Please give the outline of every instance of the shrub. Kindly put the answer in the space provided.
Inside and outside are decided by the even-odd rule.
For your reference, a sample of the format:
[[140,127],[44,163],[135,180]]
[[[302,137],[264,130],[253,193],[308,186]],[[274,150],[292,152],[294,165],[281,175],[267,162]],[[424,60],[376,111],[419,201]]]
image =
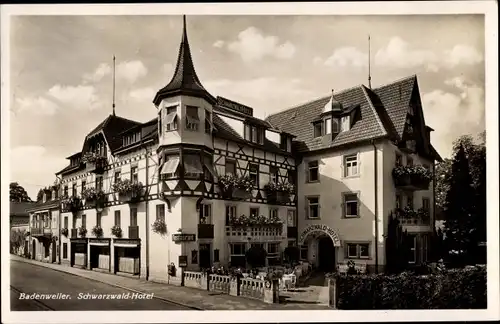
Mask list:
[[247,263],[253,268],[266,265],[265,264],[267,254],[266,250],[261,246],[257,245],[253,245],[249,250],[248,249],[245,255],[246,257]]
[[98,238],[102,237],[103,235],[103,230],[101,226],[100,226],[97,225],[92,228],[92,234]]
[[164,221],[161,219],[156,219],[154,223],[152,224],[152,228],[153,232],[158,234],[163,235],[167,233],[167,227],[165,221]]
[[78,230],[78,234],[82,237],[86,237],[87,231],[88,230],[84,227],[79,227]]
[[113,235],[118,238],[121,238],[122,236],[122,230],[119,225],[114,225],[111,229],[111,231],[112,235]]
[[373,274],[369,275],[356,275],[336,274],[332,276],[330,280],[336,280],[337,290],[337,309],[344,309],[468,309],[479,309],[487,307],[486,294],[486,269],[483,265],[471,268],[447,270],[433,270],[433,274],[419,275],[409,272],[404,272],[398,275]]

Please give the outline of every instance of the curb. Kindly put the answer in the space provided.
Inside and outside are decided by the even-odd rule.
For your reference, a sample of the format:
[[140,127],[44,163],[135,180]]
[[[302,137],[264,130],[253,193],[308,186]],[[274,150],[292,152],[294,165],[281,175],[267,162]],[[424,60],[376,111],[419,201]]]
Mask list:
[[[75,276],[102,283],[115,287],[137,293],[146,294],[148,293],[142,291],[136,290],[132,288],[127,287],[116,284],[114,284],[97,279],[84,276],[66,271],[62,269],[55,268],[47,266],[42,263],[40,264],[33,262],[23,261],[25,260],[13,259],[11,257],[10,261],[22,262],[23,263],[30,264],[41,267],[57,271]],[[203,308],[198,307],[189,305],[175,301],[159,296],[154,296],[153,298],[165,301],[174,304],[195,310],[206,310]]]

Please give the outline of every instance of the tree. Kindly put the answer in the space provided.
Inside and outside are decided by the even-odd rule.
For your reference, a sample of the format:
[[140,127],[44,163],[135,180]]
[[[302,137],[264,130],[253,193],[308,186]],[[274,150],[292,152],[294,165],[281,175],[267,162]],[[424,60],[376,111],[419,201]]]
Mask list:
[[11,182],[10,185],[10,201],[13,202],[30,202],[32,201],[30,197],[28,195],[25,189],[16,182]]
[[395,215],[391,213],[389,217],[388,228],[386,239],[386,271],[389,273],[398,273],[404,270],[408,267],[408,261],[410,249],[408,243],[408,236],[407,231],[403,231],[402,226],[399,221]]
[[26,236],[26,232],[27,231],[23,230],[14,229],[13,231],[12,229],[10,235],[11,253],[18,254],[19,250],[23,245],[25,241]]
[[298,247],[294,246],[289,246],[284,249],[284,254],[288,262],[289,262],[292,264],[298,262],[300,254]]
[[473,185],[473,181],[470,172],[469,165],[464,146],[460,143],[458,143],[457,151],[453,159],[451,174],[449,181],[449,189],[446,194],[446,199],[444,203],[446,246],[450,256],[457,265],[462,265],[467,263],[467,258],[468,248],[471,244],[471,233],[475,227],[474,221],[475,205],[475,191]]
[[40,189],[37,194],[37,196],[36,201],[38,202],[42,200],[43,199],[44,189]]
[[267,258],[267,253],[266,251],[262,246],[258,245],[253,245],[245,254],[247,262],[252,268],[256,268],[258,267],[265,266],[266,256]]

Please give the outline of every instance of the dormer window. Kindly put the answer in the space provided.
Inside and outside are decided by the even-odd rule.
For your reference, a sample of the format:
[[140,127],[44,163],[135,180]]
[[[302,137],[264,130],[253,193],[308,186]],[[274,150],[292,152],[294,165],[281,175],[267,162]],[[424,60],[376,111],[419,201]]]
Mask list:
[[313,126],[314,126],[314,136],[315,138],[320,137],[323,135],[323,121],[317,121],[319,122],[315,122]]
[[332,132],[335,133],[339,133],[339,120],[337,118],[333,118],[332,123]]
[[245,139],[245,140],[249,141],[253,143],[260,144],[262,145],[264,142],[265,133],[265,129],[259,127],[246,124],[244,129],[245,135],[244,133]]
[[199,118],[198,111],[198,107],[192,106],[186,106],[186,129],[192,131],[198,131],[199,123],[200,119]]
[[169,132],[170,131],[174,131],[178,129],[177,114],[177,107],[173,106],[175,107],[167,107],[166,110],[166,115],[164,123],[165,131]]
[[[141,134],[140,132],[136,132],[136,133],[125,135],[123,139],[123,146],[127,146],[138,142],[141,140]],[[99,154],[101,154],[99,150],[96,152]],[[98,147],[99,149],[100,148],[99,144],[98,143]],[[104,153],[104,150],[102,150],[102,153]]]
[[325,134],[331,134],[332,130],[332,119],[330,118],[326,118],[325,121]]
[[341,119],[341,132],[348,131],[349,131],[350,127],[350,116],[343,116]]
[[287,149],[288,139],[286,135],[281,134],[280,137],[280,149],[287,151]]

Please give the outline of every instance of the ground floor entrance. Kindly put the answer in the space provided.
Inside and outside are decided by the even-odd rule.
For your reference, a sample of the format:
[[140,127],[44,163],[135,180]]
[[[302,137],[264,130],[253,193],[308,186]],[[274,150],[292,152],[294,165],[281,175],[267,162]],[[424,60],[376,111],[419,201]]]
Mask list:
[[90,261],[89,267],[92,271],[92,269],[97,269],[110,271],[110,245],[111,239],[102,238],[98,239],[89,239],[89,247],[90,253],[89,257]]
[[212,266],[211,255],[211,251],[212,251],[210,243],[205,243],[203,244],[199,244],[199,265],[201,269],[207,269],[211,267]]
[[318,238],[318,270],[325,272],[334,272],[336,264],[336,251],[332,241],[326,234]]
[[88,248],[87,243],[88,245],[87,239],[83,239],[79,238],[81,239],[73,239],[69,242],[71,242],[70,257],[70,264],[71,266],[75,266],[83,268],[87,268],[87,250]]
[[340,241],[337,231],[326,225],[319,224],[315,225],[310,225],[303,230],[299,238],[300,254],[300,259],[305,262],[309,263],[311,267],[318,272],[325,273],[336,271],[338,251],[340,248]]
[[114,251],[114,261],[113,259],[114,271],[116,273],[122,273],[134,275],[140,275],[140,254],[141,250],[140,239],[114,239],[113,247]]

